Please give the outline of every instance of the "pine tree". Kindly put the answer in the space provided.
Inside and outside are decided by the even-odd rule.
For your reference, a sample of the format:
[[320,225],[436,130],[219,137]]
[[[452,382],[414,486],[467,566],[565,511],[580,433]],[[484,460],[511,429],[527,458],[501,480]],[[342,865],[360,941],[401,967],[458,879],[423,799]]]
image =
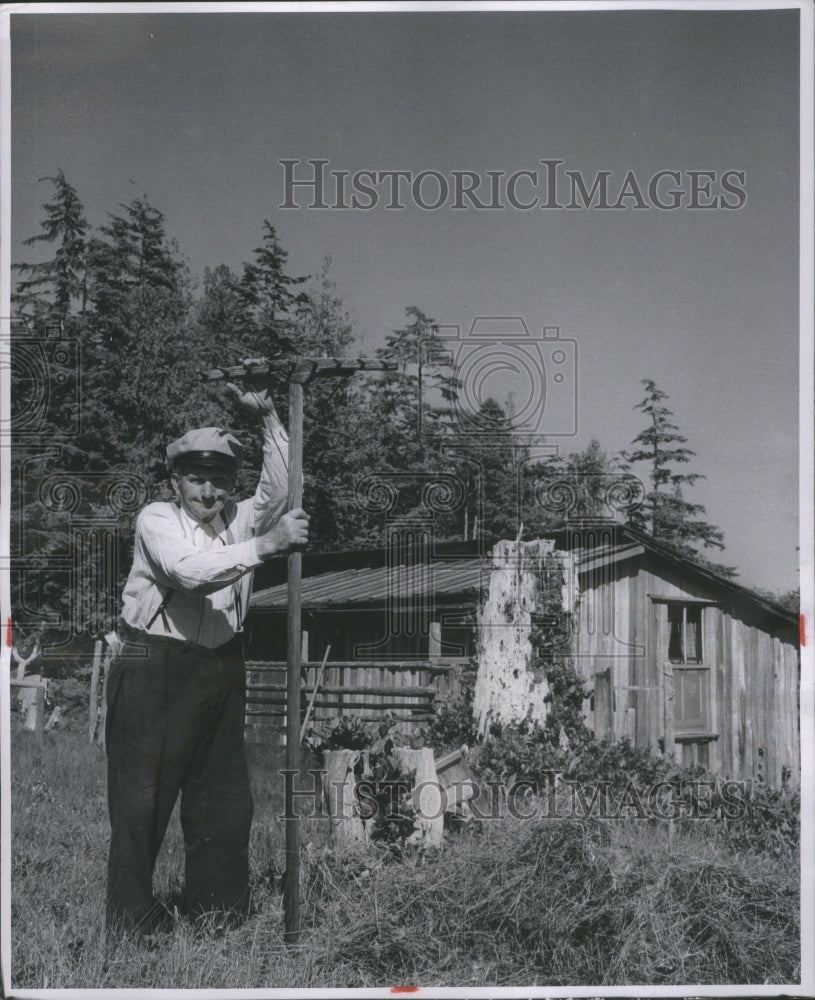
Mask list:
[[532,464],[526,473],[524,487],[525,516],[532,534],[561,527],[565,521],[573,520],[616,517],[625,503],[636,504],[641,501],[641,490],[637,489],[637,481],[628,471],[628,466],[620,457],[607,455],[597,439],[592,439],[583,451],[556,457]]
[[264,220],[261,246],[254,249],[254,261],[244,262],[239,287],[243,310],[240,337],[253,354],[266,357],[303,353],[294,332],[295,322],[308,305],[308,296],[304,290],[295,291],[308,280],[308,276],[293,277],[286,274],[285,269],[289,254],[281,245],[276,230],[268,220]]
[[455,471],[460,476],[464,489],[464,507],[456,518],[456,529],[450,532],[451,537],[480,538],[489,544],[499,540],[516,538],[519,526],[519,484],[522,470],[528,462],[529,452],[526,440],[513,429],[511,416],[506,407],[490,396],[481,404],[472,424],[481,431],[473,434],[473,427],[456,425],[451,434],[452,440],[445,453],[455,458]]
[[42,243],[56,244],[54,256],[49,260],[28,263],[22,262],[12,265],[24,278],[17,283],[13,301],[17,314],[38,320],[43,317],[63,322],[74,305],[83,314],[86,304],[86,237],[88,226],[82,203],[76,190],[66,179],[60,168],[55,175],[39,179],[51,183],[55,188],[53,198],[43,206],[46,214],[41,224],[41,232],[23,241],[24,246],[37,246]]
[[684,490],[705,477],[698,473],[676,471],[676,465],[687,465],[696,454],[686,446],[687,439],[672,421],[673,412],[664,404],[668,397],[651,379],[642,379],[646,395],[635,407],[648,417],[648,426],[633,439],[634,451],[622,453],[628,463],[647,462],[651,488],[640,511],[633,513],[631,524],[647,531],[657,540],[668,545],[679,553],[726,575],[736,575],[733,568],[712,564],[698,552],[698,547],[724,549],[722,531],[701,518],[706,508],[685,499]]
[[161,293],[166,308],[171,308],[177,319],[183,311],[184,304],[181,298],[181,287],[184,268],[176,247],[166,236],[163,213],[148,203],[146,196],[141,196],[126,205],[120,205],[123,214],[109,214],[109,221],[98,230],[103,238],[96,236],[90,241],[88,254],[91,279],[89,296],[92,303],[95,330],[112,348],[118,348],[122,337],[127,338],[144,304],[139,293],[144,293],[148,300],[154,300],[157,292]]

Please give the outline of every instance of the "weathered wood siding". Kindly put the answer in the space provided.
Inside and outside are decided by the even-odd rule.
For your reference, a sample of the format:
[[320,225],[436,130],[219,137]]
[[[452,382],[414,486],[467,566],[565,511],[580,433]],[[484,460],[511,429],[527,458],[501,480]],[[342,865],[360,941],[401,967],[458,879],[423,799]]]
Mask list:
[[[646,554],[581,574],[574,643],[576,668],[591,688],[600,673],[601,701],[605,705],[604,673],[610,671],[612,687],[612,736],[631,735],[637,745],[659,751],[664,734],[664,666],[668,658],[667,602],[703,602],[702,634],[704,666],[710,669],[709,701],[712,740],[707,745],[710,769],[725,777],[760,780],[778,788],[784,779],[797,783],[800,775],[799,718],[799,654],[795,627],[712,584],[682,576],[673,568]],[[597,698],[593,707],[587,703],[587,723],[604,733],[603,721],[595,718]],[[686,735],[688,749],[677,746],[677,759],[690,758],[694,739]]]

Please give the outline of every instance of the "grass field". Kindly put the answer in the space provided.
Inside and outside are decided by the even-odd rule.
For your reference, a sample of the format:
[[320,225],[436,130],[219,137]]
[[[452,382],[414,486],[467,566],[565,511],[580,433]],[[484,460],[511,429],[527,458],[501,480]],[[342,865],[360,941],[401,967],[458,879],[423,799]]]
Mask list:
[[[106,948],[102,916],[108,831],[103,752],[87,743],[85,718],[76,707],[65,725],[39,741],[12,722],[12,987],[20,988],[162,987],[187,988],[307,988],[405,985],[491,986],[647,984],[788,984],[799,980],[798,858],[736,854],[716,844],[703,822],[668,836],[667,823],[506,819],[471,823],[460,833],[450,834],[436,856],[404,856],[373,850],[339,859],[327,848],[327,822],[316,818],[303,820],[302,939],[295,950],[283,944],[280,884],[284,845],[276,762],[261,748],[250,747],[255,811],[250,860],[255,913],[243,926],[225,931],[192,928],[184,921],[147,944],[127,941]],[[158,862],[156,891],[170,903],[179,893],[183,850],[175,816]]]

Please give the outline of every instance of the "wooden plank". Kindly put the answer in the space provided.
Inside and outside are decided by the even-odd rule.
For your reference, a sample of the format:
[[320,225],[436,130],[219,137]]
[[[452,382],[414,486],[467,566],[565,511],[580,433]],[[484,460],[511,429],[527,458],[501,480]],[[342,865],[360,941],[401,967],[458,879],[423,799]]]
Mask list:
[[[276,732],[280,731],[281,736],[285,734],[285,712],[278,713],[258,710],[248,713],[252,720],[251,726],[262,726]],[[412,711],[402,714],[394,711],[393,716],[396,721],[407,723],[429,721],[434,718],[434,714],[429,711],[420,712]],[[387,719],[390,712],[380,711],[371,718],[370,722],[380,722]],[[356,717],[353,712],[349,712],[345,717]]]
[[749,779],[753,778],[753,752],[752,725],[748,726],[747,695],[745,680],[743,624],[737,619],[732,619],[732,645],[734,661],[734,674],[736,679],[737,705],[738,716],[737,721],[737,731],[739,738],[739,777]]
[[[342,702],[338,699],[324,698],[319,697],[314,708],[327,709],[338,709],[343,708],[346,715],[354,715],[364,717],[366,711],[369,707],[386,711],[393,708],[414,708],[421,709],[423,704],[432,704],[434,699],[426,697],[422,700],[414,701],[401,701],[395,698],[389,698],[380,704],[370,706],[363,702],[358,701],[350,704],[346,698]],[[247,711],[250,706],[270,706],[278,708],[285,705],[285,701],[263,696],[247,702]]]
[[736,649],[736,637],[737,627],[732,617],[729,613],[725,615],[725,649],[728,659],[728,669],[730,680],[731,700],[730,728],[732,745],[731,770],[731,775],[735,780],[746,776],[743,769],[744,735],[739,722],[739,682]]
[[10,678],[9,683],[11,687],[26,688],[38,688],[43,685],[44,681],[39,675],[30,675],[32,676],[21,679]]
[[800,688],[800,672],[801,668],[799,647],[785,644],[786,656],[788,667],[788,675],[791,680],[791,686],[790,699],[791,711],[790,715],[792,732],[792,744],[794,751],[794,762],[796,781],[800,781],[801,757],[801,750],[799,736]]
[[627,708],[624,713],[623,724],[623,732],[625,736],[633,741],[635,736],[636,728],[636,709],[632,708]]
[[[378,685],[373,684],[353,687],[322,685],[319,690],[325,694],[366,695],[379,696],[395,693],[407,696],[436,696],[436,690],[433,686],[405,685],[396,686]],[[271,693],[287,691],[285,685],[265,685],[255,685],[247,695],[253,692]],[[314,692],[314,687],[301,687],[301,695],[308,695]]]
[[[708,696],[710,700],[708,721],[710,730],[714,732],[721,732],[717,727],[718,711],[718,699],[715,654],[716,608],[706,607],[701,610],[702,622],[702,647],[703,662],[708,668]],[[714,772],[718,771],[718,750],[717,741],[712,741],[708,745],[709,765],[710,770]]]
[[764,763],[766,782],[773,787],[777,787],[776,771],[777,753],[777,732],[771,724],[774,710],[774,700],[775,678],[770,636],[762,630],[753,628],[756,657],[753,670],[761,673],[761,688],[764,696],[755,707],[756,713],[756,728],[758,744],[764,749]]
[[35,694],[35,735],[41,739],[44,731],[45,717],[45,706],[46,684],[44,683],[37,687]]
[[98,732],[98,744],[104,750],[106,747],[106,722],[108,706],[108,700],[107,695],[110,669],[114,658],[114,652],[112,647],[109,647],[102,659],[100,683],[101,685],[101,707]]
[[[302,662],[301,601],[302,551],[296,550],[289,553],[287,559],[287,707],[286,730],[286,768],[296,774],[300,769],[300,666]],[[295,945],[299,942],[300,924],[300,859],[299,816],[293,811],[285,819],[285,835],[284,936],[287,945]],[[288,509],[299,508],[302,503],[303,473],[303,383],[289,380]]]
[[606,670],[595,674],[594,683],[595,700],[594,721],[594,727],[595,737],[599,740],[612,736],[613,732],[612,673],[608,667]]
[[675,759],[676,746],[675,741],[675,695],[674,688],[673,667],[670,661],[666,659],[663,666],[664,688],[664,722],[663,726],[664,736],[664,754],[669,759]]
[[[377,660],[373,661],[359,660],[333,660],[328,663],[331,668],[339,670],[344,669],[369,668],[392,672],[424,670],[440,674],[451,673],[470,662],[468,657],[458,657],[456,658],[444,658],[438,661],[422,660]],[[285,672],[286,664],[282,661],[246,661],[246,670],[260,672]],[[309,661],[301,664],[302,667],[318,669],[321,661]]]
[[102,655],[102,642],[98,638],[94,643],[90,689],[89,716],[89,742],[93,742],[97,724],[100,668]]
[[719,607],[711,607],[708,612],[713,622],[713,644],[712,648],[714,679],[716,691],[716,714],[713,720],[713,729],[720,734],[716,752],[717,768],[721,771],[725,771],[726,778],[731,756],[732,734],[730,730],[730,694],[724,660],[724,615]]

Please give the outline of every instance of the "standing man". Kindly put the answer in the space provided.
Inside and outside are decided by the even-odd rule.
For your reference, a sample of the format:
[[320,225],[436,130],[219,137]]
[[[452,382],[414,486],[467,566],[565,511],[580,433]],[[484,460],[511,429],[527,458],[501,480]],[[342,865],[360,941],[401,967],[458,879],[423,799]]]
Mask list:
[[233,435],[213,426],[191,430],[166,448],[175,501],[151,503],[137,517],[133,563],[124,591],[121,631],[126,644],[110,671],[107,698],[108,801],[111,827],[106,910],[108,928],[148,932],[160,926],[165,913],[152,897],[152,870],[179,792],[185,851],[185,906],[188,914],[245,914],[248,909],[248,844],[253,809],[244,746],[245,669],[240,634],[251,591],[252,571],[270,557],[304,545],[308,539],[308,516],[299,508],[286,512],[288,439],[268,390],[246,391],[230,387],[243,407],[259,416],[263,439],[263,468],[255,496],[237,503],[231,497],[244,450]]

